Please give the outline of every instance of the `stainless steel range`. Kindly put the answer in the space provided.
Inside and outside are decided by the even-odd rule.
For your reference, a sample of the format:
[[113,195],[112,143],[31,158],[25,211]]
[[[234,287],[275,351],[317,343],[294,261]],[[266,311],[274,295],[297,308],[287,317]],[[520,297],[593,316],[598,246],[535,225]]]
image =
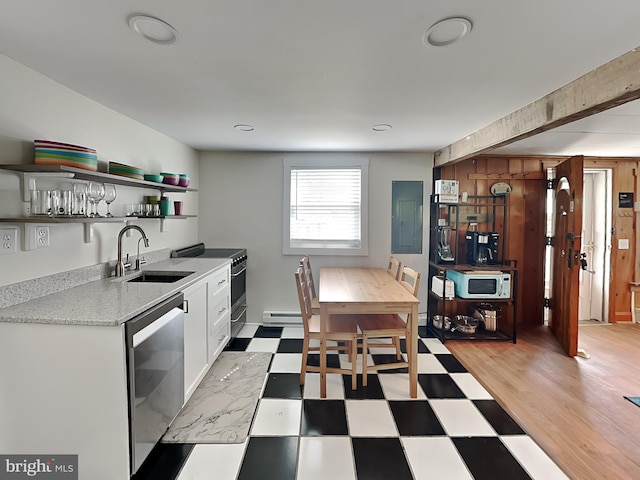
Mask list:
[[192,257],[215,258],[227,258],[231,259],[231,334],[231,338],[235,338],[246,322],[246,311],[247,307],[246,296],[246,280],[247,258],[247,250],[239,248],[206,248],[202,242],[194,245],[171,251],[171,257]]

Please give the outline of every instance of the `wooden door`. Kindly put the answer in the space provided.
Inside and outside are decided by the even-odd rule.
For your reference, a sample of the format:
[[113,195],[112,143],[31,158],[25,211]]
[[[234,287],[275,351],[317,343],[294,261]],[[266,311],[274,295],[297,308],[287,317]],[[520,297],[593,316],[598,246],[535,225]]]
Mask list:
[[577,356],[578,344],[579,279],[582,223],[583,156],[575,156],[558,165],[556,169],[556,180],[554,221],[552,278],[551,313],[550,328],[562,347],[569,356]]

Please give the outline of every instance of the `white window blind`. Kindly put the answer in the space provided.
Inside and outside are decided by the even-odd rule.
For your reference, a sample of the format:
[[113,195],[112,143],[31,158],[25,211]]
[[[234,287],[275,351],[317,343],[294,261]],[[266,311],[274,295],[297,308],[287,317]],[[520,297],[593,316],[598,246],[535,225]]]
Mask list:
[[290,246],[303,248],[316,245],[343,248],[359,248],[361,244],[360,212],[361,208],[361,169],[291,169],[290,217]]
[[283,209],[283,254],[368,255],[367,231],[367,203],[368,159],[344,161],[339,163],[315,160],[285,161],[285,191]]

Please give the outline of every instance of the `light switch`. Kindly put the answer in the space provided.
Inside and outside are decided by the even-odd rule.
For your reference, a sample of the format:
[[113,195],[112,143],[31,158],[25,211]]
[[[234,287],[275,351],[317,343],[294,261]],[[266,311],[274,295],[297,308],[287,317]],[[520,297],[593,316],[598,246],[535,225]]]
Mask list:
[[618,249],[621,250],[627,250],[630,248],[629,239],[618,239]]

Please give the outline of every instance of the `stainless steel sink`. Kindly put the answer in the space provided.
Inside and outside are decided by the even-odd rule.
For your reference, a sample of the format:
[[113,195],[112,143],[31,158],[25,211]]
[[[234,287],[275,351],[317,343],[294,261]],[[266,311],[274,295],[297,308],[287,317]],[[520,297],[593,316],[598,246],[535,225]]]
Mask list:
[[142,274],[124,281],[129,282],[159,283],[173,283],[190,275],[195,272],[162,271],[144,271]]

